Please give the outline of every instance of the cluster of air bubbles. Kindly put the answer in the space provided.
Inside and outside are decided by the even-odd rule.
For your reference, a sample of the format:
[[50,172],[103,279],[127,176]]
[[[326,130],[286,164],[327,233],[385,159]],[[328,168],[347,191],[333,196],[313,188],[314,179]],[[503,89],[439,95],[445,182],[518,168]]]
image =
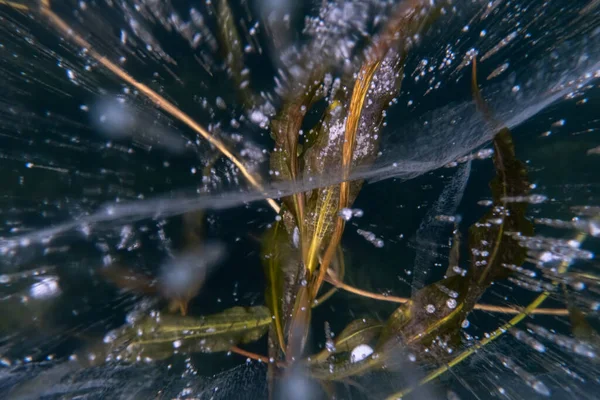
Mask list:
[[530,278],[526,276],[520,276],[518,277],[508,277],[507,279],[514,284],[524,289],[532,292],[539,293],[544,291],[549,292],[554,292],[557,288],[551,283],[542,281]]
[[255,108],[257,109],[250,110],[248,113],[248,117],[251,122],[259,126],[260,128],[265,129],[269,126],[270,122],[270,120],[269,115],[264,112],[266,111],[259,108]]
[[55,267],[49,266],[45,266],[47,267],[42,267],[12,274],[4,274],[0,275],[0,284],[8,284],[25,279],[32,278],[40,277],[52,272],[55,271]]
[[454,350],[453,348],[449,346],[448,340],[444,340],[438,336],[436,338],[432,340],[431,345],[432,346],[436,346],[443,350],[445,352],[449,354],[452,354]]
[[346,221],[348,221],[355,217],[359,218],[363,216],[364,214],[363,210],[358,208],[354,209],[346,208],[342,208],[338,213],[339,216]]
[[546,351],[545,346],[526,332],[522,330],[516,328],[512,328],[508,331],[518,340],[524,343],[532,348],[538,352],[542,353]]
[[380,248],[384,247],[384,243],[383,239],[377,238],[375,234],[373,232],[367,231],[361,229],[357,229],[357,233],[375,246],[375,247]]
[[488,75],[486,79],[489,80],[493,79],[497,77],[503,73],[509,68],[510,64],[507,62],[506,62],[497,67],[497,68]]
[[450,215],[436,215],[435,218],[437,221],[449,223],[459,223],[461,219],[460,216]]
[[457,303],[456,299],[452,298],[448,298],[446,302],[446,306],[450,309],[455,309],[457,307]]
[[530,278],[535,278],[537,274],[536,273],[535,271],[532,271],[517,265],[511,264],[502,263],[501,265],[506,268],[510,270],[526,276]]
[[452,271],[458,275],[465,277],[467,273],[468,272],[467,269],[462,268],[457,265],[456,265],[452,267]]
[[452,168],[456,167],[460,164],[466,163],[466,162],[474,160],[482,160],[490,158],[494,154],[494,150],[485,148],[480,150],[475,153],[463,156],[445,165],[446,168]]
[[529,331],[546,340],[577,355],[592,359],[596,359],[597,356],[596,351],[591,345],[580,340],[552,332],[541,326],[528,323],[527,327]]
[[306,17],[304,32],[313,37],[315,41],[314,46],[321,51],[328,51],[320,54],[327,54],[337,61],[344,61],[350,59],[354,49],[360,37],[368,35],[367,31],[368,15],[368,3],[361,0],[353,1],[339,1],[325,2],[319,11],[319,15],[315,17]]
[[435,285],[437,289],[441,291],[452,299],[454,299],[458,298],[459,294],[459,293],[455,291],[450,289],[443,285],[438,283],[438,284]]
[[524,236],[519,233],[507,233],[519,242],[520,246],[526,249],[529,256],[537,266],[541,267],[545,265],[550,265],[558,263],[570,263],[577,259],[586,260],[592,259],[595,255],[590,251],[579,248],[581,244],[578,240],[566,240],[539,236],[531,236],[533,237]]
[[510,358],[501,355],[497,355],[498,359],[499,359],[503,366],[510,370],[523,379],[527,385],[531,387],[534,391],[541,395],[548,397],[552,394],[551,393],[547,386],[540,380],[533,375],[514,363]]
[[132,326],[136,324],[142,320],[148,315],[152,308],[157,305],[157,298],[144,298],[135,304],[134,309],[127,313],[125,319],[126,325]]
[[543,203],[548,200],[547,196],[538,194],[532,194],[525,196],[506,196],[502,198],[502,201],[509,203],[522,203],[539,204]]
[[[444,69],[446,67],[450,67],[455,60],[456,58],[456,54],[449,45],[447,45],[444,56],[438,68],[440,70]],[[418,78],[414,80],[418,81]]]
[[552,227],[556,228],[569,229],[575,229],[586,233],[594,237],[600,237],[600,221],[597,219],[584,219],[574,218],[569,221],[547,218],[538,218],[533,221],[538,224]]
[[571,207],[571,210],[578,215],[590,217],[596,217],[600,216],[600,206],[594,206],[587,205],[583,206],[575,206]]
[[[462,61],[461,62],[457,67],[454,72],[455,73],[459,72],[460,71],[467,66],[471,64],[472,60],[479,55],[479,51],[477,49],[471,48],[465,54]],[[468,29],[468,26],[464,27]]]
[[326,341],[325,346],[328,352],[330,353],[334,353],[336,352],[336,348],[335,343],[333,339],[333,334],[331,331],[330,324],[327,322],[325,322],[325,333]]

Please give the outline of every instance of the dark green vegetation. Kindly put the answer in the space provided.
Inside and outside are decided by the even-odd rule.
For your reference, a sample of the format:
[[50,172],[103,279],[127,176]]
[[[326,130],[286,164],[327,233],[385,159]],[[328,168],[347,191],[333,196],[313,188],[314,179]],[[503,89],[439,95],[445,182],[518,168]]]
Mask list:
[[[163,359],[176,352],[214,352],[233,351],[269,362],[270,387],[288,371],[300,371],[320,382],[328,393],[332,381],[349,383],[352,377],[393,366],[399,357],[411,354],[431,371],[419,384],[424,384],[444,373],[505,332],[538,308],[550,294],[546,291],[490,337],[478,342],[467,343],[462,339],[461,326],[488,288],[495,282],[508,279],[526,261],[526,252],[514,235],[533,236],[533,225],[527,216],[527,198],[531,189],[524,164],[517,159],[510,130],[497,123],[480,96],[473,62],[473,97],[491,127],[497,131],[493,140],[495,176],[490,183],[492,203],[488,212],[469,228],[470,269],[464,273],[457,271],[459,242],[458,229],[444,279],[421,289],[403,303],[384,322],[366,319],[352,320],[336,338],[327,337],[328,348],[309,356],[307,346],[313,308],[323,303],[343,284],[344,262],[340,245],[345,223],[340,213],[351,206],[361,190],[362,182],[347,180],[354,168],[367,166],[375,160],[378,150],[378,134],[386,108],[399,90],[403,77],[403,62],[412,45],[411,38],[420,33],[438,18],[441,6],[431,7],[428,1],[402,1],[381,31],[369,44],[358,73],[342,75],[341,86],[352,89],[329,94],[323,83],[336,66],[323,63],[316,65],[310,60],[311,44],[307,44],[299,59],[306,69],[284,95],[282,106],[270,126],[275,147],[270,156],[270,166],[276,180],[284,182],[298,181],[307,176],[318,176],[333,171],[340,173],[342,183],[292,195],[283,199],[277,222],[263,234],[261,256],[264,264],[266,305],[244,309],[238,307],[200,318],[167,314],[149,316],[131,326],[116,332],[109,346],[112,357],[126,361]],[[218,13],[228,69],[238,87],[242,81],[243,56],[238,34],[226,1],[219,1]],[[268,356],[248,353],[236,347],[259,339],[268,333]],[[299,134],[308,110],[312,110],[325,101],[319,120],[303,137]],[[570,317],[584,323],[572,324],[590,335],[591,330],[582,312],[572,308]],[[351,351],[363,343],[369,345],[374,352],[359,360],[352,360]],[[256,101],[246,84],[239,94],[241,102],[249,107]],[[402,397],[416,388],[408,387],[391,397]],[[334,284],[328,292],[323,282]]]

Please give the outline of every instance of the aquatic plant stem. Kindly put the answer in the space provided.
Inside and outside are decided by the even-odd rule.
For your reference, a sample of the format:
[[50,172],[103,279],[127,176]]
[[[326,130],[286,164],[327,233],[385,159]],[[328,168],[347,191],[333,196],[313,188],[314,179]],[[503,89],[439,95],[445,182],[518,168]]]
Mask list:
[[[90,43],[72,29],[68,24],[52,11],[50,0],[41,0],[41,14],[47,18],[52,26],[62,33],[76,44],[86,49],[88,54],[112,73],[135,88],[153,102],[156,106],[180,121],[189,127],[215,147],[237,167],[249,183],[259,191],[264,190],[260,182],[252,175],[241,161],[226,147],[224,143],[217,138],[211,135],[208,131],[173,104],[147,86],[138,81],[125,71],[106,57],[97,52]],[[279,213],[281,207],[272,199],[267,197],[267,202],[276,213]],[[0,3],[14,7],[15,3],[9,2]]]
[[26,11],[30,9],[27,5],[23,4],[16,3],[16,2],[4,0],[0,0],[0,5],[5,5],[12,8],[19,10]]
[[[344,140],[342,148],[342,162],[343,180],[340,187],[338,210],[347,207],[349,202],[350,183],[349,178],[352,160],[354,152],[356,135],[364,103],[374,75],[380,64],[380,59],[368,60],[362,67],[355,84],[351,100],[345,127]],[[344,219],[339,215],[336,220],[336,224],[331,238],[320,266],[319,273],[313,287],[313,298],[316,298],[327,273],[328,268],[337,247],[341,239],[344,228]]]
[[[396,303],[405,303],[411,300],[408,298],[378,294],[357,288],[346,284],[329,275],[325,280],[329,283],[341,290],[371,299],[391,302]],[[515,308],[484,304],[476,304],[473,309],[478,310],[496,313],[511,314],[519,314],[524,311],[516,308]],[[553,308],[537,308],[530,313],[532,314],[562,316],[567,316],[569,313],[567,309]]]
[[[332,270],[328,268],[328,274],[335,274],[338,280],[343,280],[345,275],[345,264],[344,255],[342,249],[340,245],[338,245],[337,250],[337,254],[336,258],[337,262],[337,268],[336,272],[332,272]],[[319,297],[320,298],[315,299],[312,305],[312,308],[315,308],[322,304],[326,301],[338,291],[338,287],[334,286],[324,294]]]
[[[230,349],[231,352],[248,358],[251,359],[265,363],[270,363],[270,361],[268,357],[264,356],[251,352],[247,351],[236,346],[232,346]],[[285,366],[285,364],[278,362],[275,364],[279,367],[281,367]]]

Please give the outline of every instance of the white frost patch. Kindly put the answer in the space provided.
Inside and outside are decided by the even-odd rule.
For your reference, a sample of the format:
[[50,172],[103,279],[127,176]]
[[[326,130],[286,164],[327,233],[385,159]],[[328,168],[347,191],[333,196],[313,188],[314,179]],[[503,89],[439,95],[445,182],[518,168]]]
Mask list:
[[351,363],[354,363],[359,362],[363,360],[372,354],[373,354],[373,350],[370,346],[365,344],[361,344],[354,348],[351,353]]

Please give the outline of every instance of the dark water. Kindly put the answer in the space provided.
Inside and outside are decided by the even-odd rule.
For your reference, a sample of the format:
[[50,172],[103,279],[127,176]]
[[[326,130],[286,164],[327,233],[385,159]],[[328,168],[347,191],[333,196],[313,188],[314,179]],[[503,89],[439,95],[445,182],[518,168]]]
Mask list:
[[[81,218],[111,203],[190,193],[201,186],[200,172],[216,151],[181,122],[156,110],[148,99],[118,79],[53,28],[35,11],[19,13],[0,4],[0,71],[5,75],[0,102],[0,208],[4,222],[0,234],[4,240]],[[182,216],[156,218],[135,216],[131,221],[106,222],[93,227],[87,236],[78,229],[65,231],[48,243],[23,243],[14,251],[3,250],[0,274],[13,274],[49,266],[60,287],[60,295],[39,303],[23,301],[35,279],[18,280],[2,287],[0,356],[5,360],[0,377],[0,389],[14,398],[76,398],[68,391],[73,388],[84,398],[131,398],[176,397],[187,386],[201,398],[264,398],[266,394],[265,366],[233,354],[181,354],[151,365],[71,367],[66,360],[121,325],[142,296],[124,293],[97,274],[109,257],[153,278],[184,244]],[[598,61],[598,15],[592,11],[571,38],[566,28],[574,20],[571,2],[531,2],[513,5],[501,3],[497,12],[485,20],[473,17],[472,6],[486,7],[485,2],[464,2],[446,26],[429,30],[405,65],[406,76],[396,104],[387,110],[387,126],[381,131],[383,159],[415,154],[427,160],[425,131],[402,129],[430,120],[435,110],[471,102],[470,67],[417,81],[411,75],[425,58],[433,65],[450,50],[455,54],[454,69],[471,47],[481,47],[480,57],[518,26],[526,26],[532,40],[519,31],[519,38],[478,67],[484,95],[508,117],[519,113],[518,107],[544,100],[548,90],[583,68],[546,68],[528,60],[546,60],[551,51],[557,52],[556,65],[573,63],[583,51],[591,65]],[[90,2],[87,11],[73,1],[52,8],[111,60],[127,57],[126,70],[205,126],[219,125],[223,138],[237,132],[268,153],[273,146],[269,132],[247,121],[237,130],[229,121],[247,112],[236,99],[236,85],[222,69],[222,53],[202,47],[196,52],[175,30],[166,30],[159,20],[131,11],[177,64],[168,63],[143,44],[143,36],[132,32],[122,9],[133,9],[136,2],[123,1],[118,8]],[[416,279],[414,262],[423,244],[419,242],[419,229],[446,186],[464,166],[435,168],[412,179],[393,178],[366,184],[353,206],[365,214],[348,222],[342,241],[347,268],[345,283],[375,292],[410,298]],[[512,128],[517,157],[526,164],[533,192],[547,196],[547,202],[529,205],[528,217],[572,220],[572,206],[598,205],[600,156],[587,152],[598,146],[598,105],[600,97],[597,81],[590,79],[574,98],[558,101]],[[599,379],[595,366],[582,365],[586,360],[555,348],[539,355],[507,334],[413,397],[446,397],[449,389],[462,399],[500,397],[498,385],[506,387],[508,398],[543,398],[517,375],[503,368],[496,355],[511,357],[530,373],[543,378],[555,398],[593,398]],[[264,201],[257,201],[222,210],[206,210],[202,240],[224,242],[227,254],[189,305],[189,315],[209,315],[236,306],[264,305],[264,277],[260,255],[260,238],[276,216]],[[385,321],[398,305],[339,292],[313,312],[309,345],[314,352],[325,346],[324,323],[339,333],[354,318],[369,317]],[[495,172],[490,158],[472,161],[464,194],[453,215],[460,216],[459,231],[467,239],[469,227],[488,211],[477,202],[490,198],[489,183]],[[116,138],[100,133],[94,108],[100,98],[121,94],[139,113],[140,136]],[[344,381],[338,398],[384,398],[424,373],[412,366],[360,378],[358,387]],[[419,284],[430,284],[444,277],[453,226],[426,233],[439,243]],[[270,60],[272,50],[265,44],[263,53],[246,56],[254,90],[270,92],[277,68]],[[538,294],[505,282],[497,282],[484,294],[481,303],[528,305]],[[221,158],[213,167],[220,181],[212,193],[236,194],[250,189],[241,176],[233,178],[232,167]],[[467,333],[480,338],[508,320],[510,316],[473,311]],[[144,142],[154,126],[188,143],[181,152]],[[173,10],[187,16],[192,5],[205,15],[206,25],[213,33],[219,28],[209,5],[175,1]],[[570,336],[570,323],[566,317],[536,316],[533,323]],[[306,2],[291,20],[298,30],[293,36],[298,43],[309,40],[300,31],[305,16],[316,15],[319,5]],[[259,18],[255,2],[231,2],[235,20],[245,19],[247,9]],[[571,239],[574,231],[538,226],[535,235]],[[356,233],[357,228],[373,232],[386,243],[379,249]],[[214,63],[212,76],[200,67],[194,56],[204,53]],[[556,373],[558,364],[587,376],[584,382]],[[499,81],[484,81],[502,62],[511,64]],[[124,226],[131,226],[133,249],[120,248]],[[576,270],[595,274],[596,260],[577,261]],[[267,341],[266,337],[243,348],[266,355]],[[564,298],[557,294],[543,304],[549,308],[564,308]],[[126,30],[138,46],[119,46],[120,31]],[[581,304],[594,304],[598,291],[580,293]],[[460,266],[469,267],[469,247],[463,239]],[[597,254],[600,243],[593,237],[582,248]],[[526,102],[506,94],[521,84]],[[448,141],[430,138],[432,149],[454,146]],[[37,376],[44,378],[27,389],[23,382]],[[257,167],[262,176],[269,177],[267,161]],[[597,310],[589,310],[590,323],[597,328]],[[266,28],[257,35],[259,44],[269,39]],[[224,110],[214,106],[219,95],[228,106]],[[489,140],[467,152],[491,147]],[[438,80],[442,86],[425,95]],[[213,106],[208,110],[202,105],[204,98]]]

